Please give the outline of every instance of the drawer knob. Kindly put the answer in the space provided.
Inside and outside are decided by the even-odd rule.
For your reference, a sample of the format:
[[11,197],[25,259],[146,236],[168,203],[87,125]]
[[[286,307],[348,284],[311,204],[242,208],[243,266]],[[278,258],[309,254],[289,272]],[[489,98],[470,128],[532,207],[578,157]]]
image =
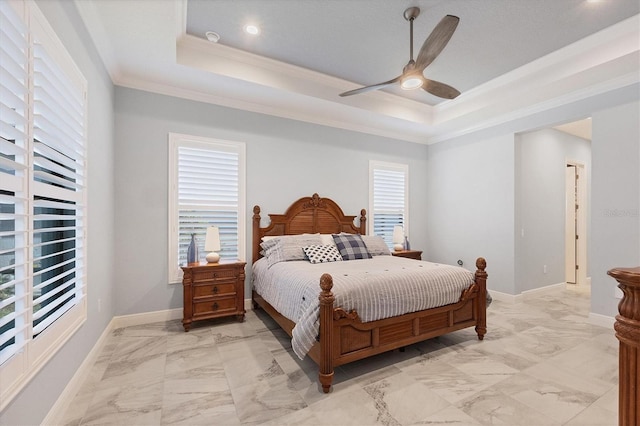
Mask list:
[[217,273],[213,273],[213,277],[214,279],[217,278]]
[[219,287],[215,286],[213,288],[213,293],[216,294],[218,293],[218,288]]
[[217,302],[214,302],[213,306],[212,304],[212,308],[213,310],[217,310],[218,309],[218,305]]

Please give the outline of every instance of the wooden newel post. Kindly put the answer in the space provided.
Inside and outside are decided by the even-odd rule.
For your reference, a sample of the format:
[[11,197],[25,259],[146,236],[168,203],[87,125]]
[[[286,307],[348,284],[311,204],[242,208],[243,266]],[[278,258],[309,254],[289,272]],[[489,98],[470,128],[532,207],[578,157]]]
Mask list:
[[331,275],[325,273],[321,277],[320,282],[320,286],[322,290],[319,296],[320,310],[320,339],[321,363],[319,366],[319,379],[324,393],[329,393],[334,376],[333,363],[333,359],[331,351],[333,336],[333,305],[335,298],[331,290],[333,286],[333,281]]
[[487,298],[486,282],[488,275],[485,270],[486,268],[486,260],[481,257],[477,259],[476,264],[477,269],[475,273],[475,280],[478,285],[478,296],[477,304],[478,310],[477,314],[478,318],[477,324],[475,330],[478,336],[479,340],[483,340],[487,330],[486,325],[486,296]]
[[640,404],[640,267],[634,268],[616,268],[609,270],[608,274],[618,281],[618,286],[622,291],[623,295],[618,307],[619,313],[616,317],[616,321],[614,326],[619,343],[619,426],[640,426],[640,414],[639,410]]

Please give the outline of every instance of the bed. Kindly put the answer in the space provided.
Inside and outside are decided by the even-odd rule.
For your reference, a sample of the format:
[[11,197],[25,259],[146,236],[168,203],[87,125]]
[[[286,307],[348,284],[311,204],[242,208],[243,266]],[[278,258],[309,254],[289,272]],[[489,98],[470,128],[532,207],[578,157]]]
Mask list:
[[[465,328],[474,327],[480,341],[486,333],[486,314],[487,300],[485,259],[477,258],[475,273],[468,273],[471,279],[446,304],[374,320],[364,320],[361,311],[340,305],[340,293],[333,294],[335,277],[337,291],[344,274],[328,263],[317,267],[335,271],[333,275],[323,272],[317,280],[317,317],[315,321],[317,331],[312,342],[303,352],[319,365],[319,381],[324,393],[330,392],[335,367]],[[253,207],[253,245],[254,282],[267,268],[263,265],[267,259],[261,259],[265,251],[264,241],[277,236],[285,236],[355,234],[364,236],[366,232],[366,210],[361,210],[357,227],[354,223],[356,216],[345,215],[340,207],[333,200],[314,194],[296,201],[282,214],[269,214],[270,222],[265,228],[261,226],[260,206]],[[294,316],[282,313],[274,305],[278,305],[272,295],[265,290],[256,289],[255,284],[252,293],[252,302],[255,310],[261,308],[273,318],[290,336],[294,339],[297,325],[293,320]],[[413,260],[386,256],[377,267],[388,272],[391,263],[397,264],[399,269],[407,269],[407,274],[417,269],[430,267],[435,264]],[[354,272],[368,261],[352,260],[345,262],[334,262],[342,268],[353,267]],[[298,269],[311,269],[302,262],[282,262],[293,265],[297,263]]]

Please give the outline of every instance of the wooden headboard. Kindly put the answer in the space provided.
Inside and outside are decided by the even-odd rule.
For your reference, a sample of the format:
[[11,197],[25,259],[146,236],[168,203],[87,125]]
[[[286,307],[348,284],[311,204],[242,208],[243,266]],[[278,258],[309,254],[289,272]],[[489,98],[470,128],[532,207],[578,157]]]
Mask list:
[[293,203],[284,214],[269,214],[271,224],[261,229],[260,224],[261,219],[259,206],[253,206],[253,263],[260,258],[260,244],[263,236],[291,235],[307,233],[336,234],[342,232],[366,235],[366,209],[361,209],[358,227],[354,225],[355,216],[346,216],[336,202],[328,198],[322,198],[316,193],[309,197],[303,197]]

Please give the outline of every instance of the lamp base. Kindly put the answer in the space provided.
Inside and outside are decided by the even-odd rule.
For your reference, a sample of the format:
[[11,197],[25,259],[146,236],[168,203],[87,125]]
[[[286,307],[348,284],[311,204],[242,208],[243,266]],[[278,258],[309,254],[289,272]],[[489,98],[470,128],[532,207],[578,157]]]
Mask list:
[[211,252],[206,255],[206,259],[208,263],[216,263],[219,261],[220,257],[221,256],[217,253],[215,252]]
[[400,251],[404,250],[404,248],[403,244],[394,244],[394,250],[396,251]]

